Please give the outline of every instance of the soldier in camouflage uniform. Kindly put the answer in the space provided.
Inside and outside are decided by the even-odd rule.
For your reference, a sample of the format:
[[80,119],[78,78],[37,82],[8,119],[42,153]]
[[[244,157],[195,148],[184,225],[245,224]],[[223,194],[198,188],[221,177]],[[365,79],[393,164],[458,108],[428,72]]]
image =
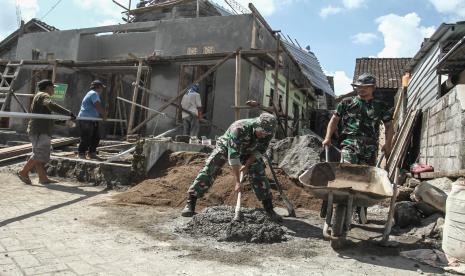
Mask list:
[[341,151],[341,157],[343,162],[355,164],[360,164],[374,166],[376,162],[378,147],[379,128],[381,121],[384,124],[386,141],[383,150],[388,158],[391,150],[391,143],[393,135],[392,120],[392,115],[388,106],[383,102],[374,98],[373,95],[375,88],[376,80],[373,75],[364,73],[352,85],[358,96],[346,99],[339,103],[333,116],[329,122],[325,138],[323,142],[324,146],[331,144],[331,138],[333,134],[339,126],[339,144]]
[[261,157],[266,151],[275,131],[277,123],[277,118],[273,115],[268,113],[264,113],[256,118],[239,120],[233,123],[224,134],[217,141],[216,147],[209,157],[206,161],[205,166],[200,172],[188,190],[188,198],[186,207],[182,210],[182,215],[188,217],[195,215],[196,200],[204,195],[212,185],[222,166],[227,162],[232,168],[235,177],[236,185],[235,190],[239,192],[242,188],[240,181],[240,171],[244,172],[248,179],[256,196],[263,204],[266,211],[273,219],[280,220],[280,217],[273,211],[272,198],[270,188],[270,184],[265,174],[265,164]]

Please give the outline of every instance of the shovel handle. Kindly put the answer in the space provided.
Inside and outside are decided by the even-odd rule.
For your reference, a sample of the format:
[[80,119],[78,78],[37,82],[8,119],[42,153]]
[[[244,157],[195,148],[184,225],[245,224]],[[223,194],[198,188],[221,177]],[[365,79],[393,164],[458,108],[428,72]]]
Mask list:
[[329,162],[329,146],[327,145],[325,145],[325,161],[328,162]]
[[385,153],[383,151],[376,164],[377,169],[378,168],[380,168],[382,162],[384,157],[385,157]]

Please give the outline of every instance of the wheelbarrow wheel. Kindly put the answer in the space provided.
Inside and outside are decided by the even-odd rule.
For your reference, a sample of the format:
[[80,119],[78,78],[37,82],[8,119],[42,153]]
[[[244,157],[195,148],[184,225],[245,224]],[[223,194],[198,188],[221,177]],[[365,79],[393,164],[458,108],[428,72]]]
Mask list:
[[335,237],[339,237],[343,235],[344,231],[345,220],[346,216],[346,212],[347,206],[342,204],[337,204],[336,207],[335,214],[333,218],[332,229],[332,236]]

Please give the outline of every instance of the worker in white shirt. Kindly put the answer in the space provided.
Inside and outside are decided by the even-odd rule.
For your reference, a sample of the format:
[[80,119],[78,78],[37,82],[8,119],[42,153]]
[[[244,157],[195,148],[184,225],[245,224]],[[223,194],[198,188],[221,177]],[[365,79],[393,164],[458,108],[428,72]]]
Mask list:
[[199,93],[199,84],[196,83],[192,85],[187,93],[183,97],[181,103],[182,108],[183,134],[191,136],[199,136],[200,120],[202,117],[202,107],[201,98]]

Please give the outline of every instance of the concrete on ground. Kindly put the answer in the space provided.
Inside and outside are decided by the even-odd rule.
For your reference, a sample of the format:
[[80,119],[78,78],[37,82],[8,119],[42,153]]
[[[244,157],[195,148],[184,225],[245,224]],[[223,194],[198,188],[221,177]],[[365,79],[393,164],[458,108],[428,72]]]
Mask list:
[[116,192],[63,179],[57,184],[44,186],[37,183],[37,177],[32,177],[34,185],[24,185],[9,171],[0,172],[1,182],[0,191],[0,275],[301,275],[305,274],[316,275],[416,275],[420,271],[427,273],[442,273],[440,271],[388,253],[383,248],[356,248],[335,252],[321,236],[321,219],[302,210],[298,211],[299,219],[286,219],[284,224],[292,237],[288,242],[269,245],[257,245],[215,242],[210,240],[195,239],[175,234],[174,227],[189,221],[178,216],[178,209],[112,204],[110,198]]

